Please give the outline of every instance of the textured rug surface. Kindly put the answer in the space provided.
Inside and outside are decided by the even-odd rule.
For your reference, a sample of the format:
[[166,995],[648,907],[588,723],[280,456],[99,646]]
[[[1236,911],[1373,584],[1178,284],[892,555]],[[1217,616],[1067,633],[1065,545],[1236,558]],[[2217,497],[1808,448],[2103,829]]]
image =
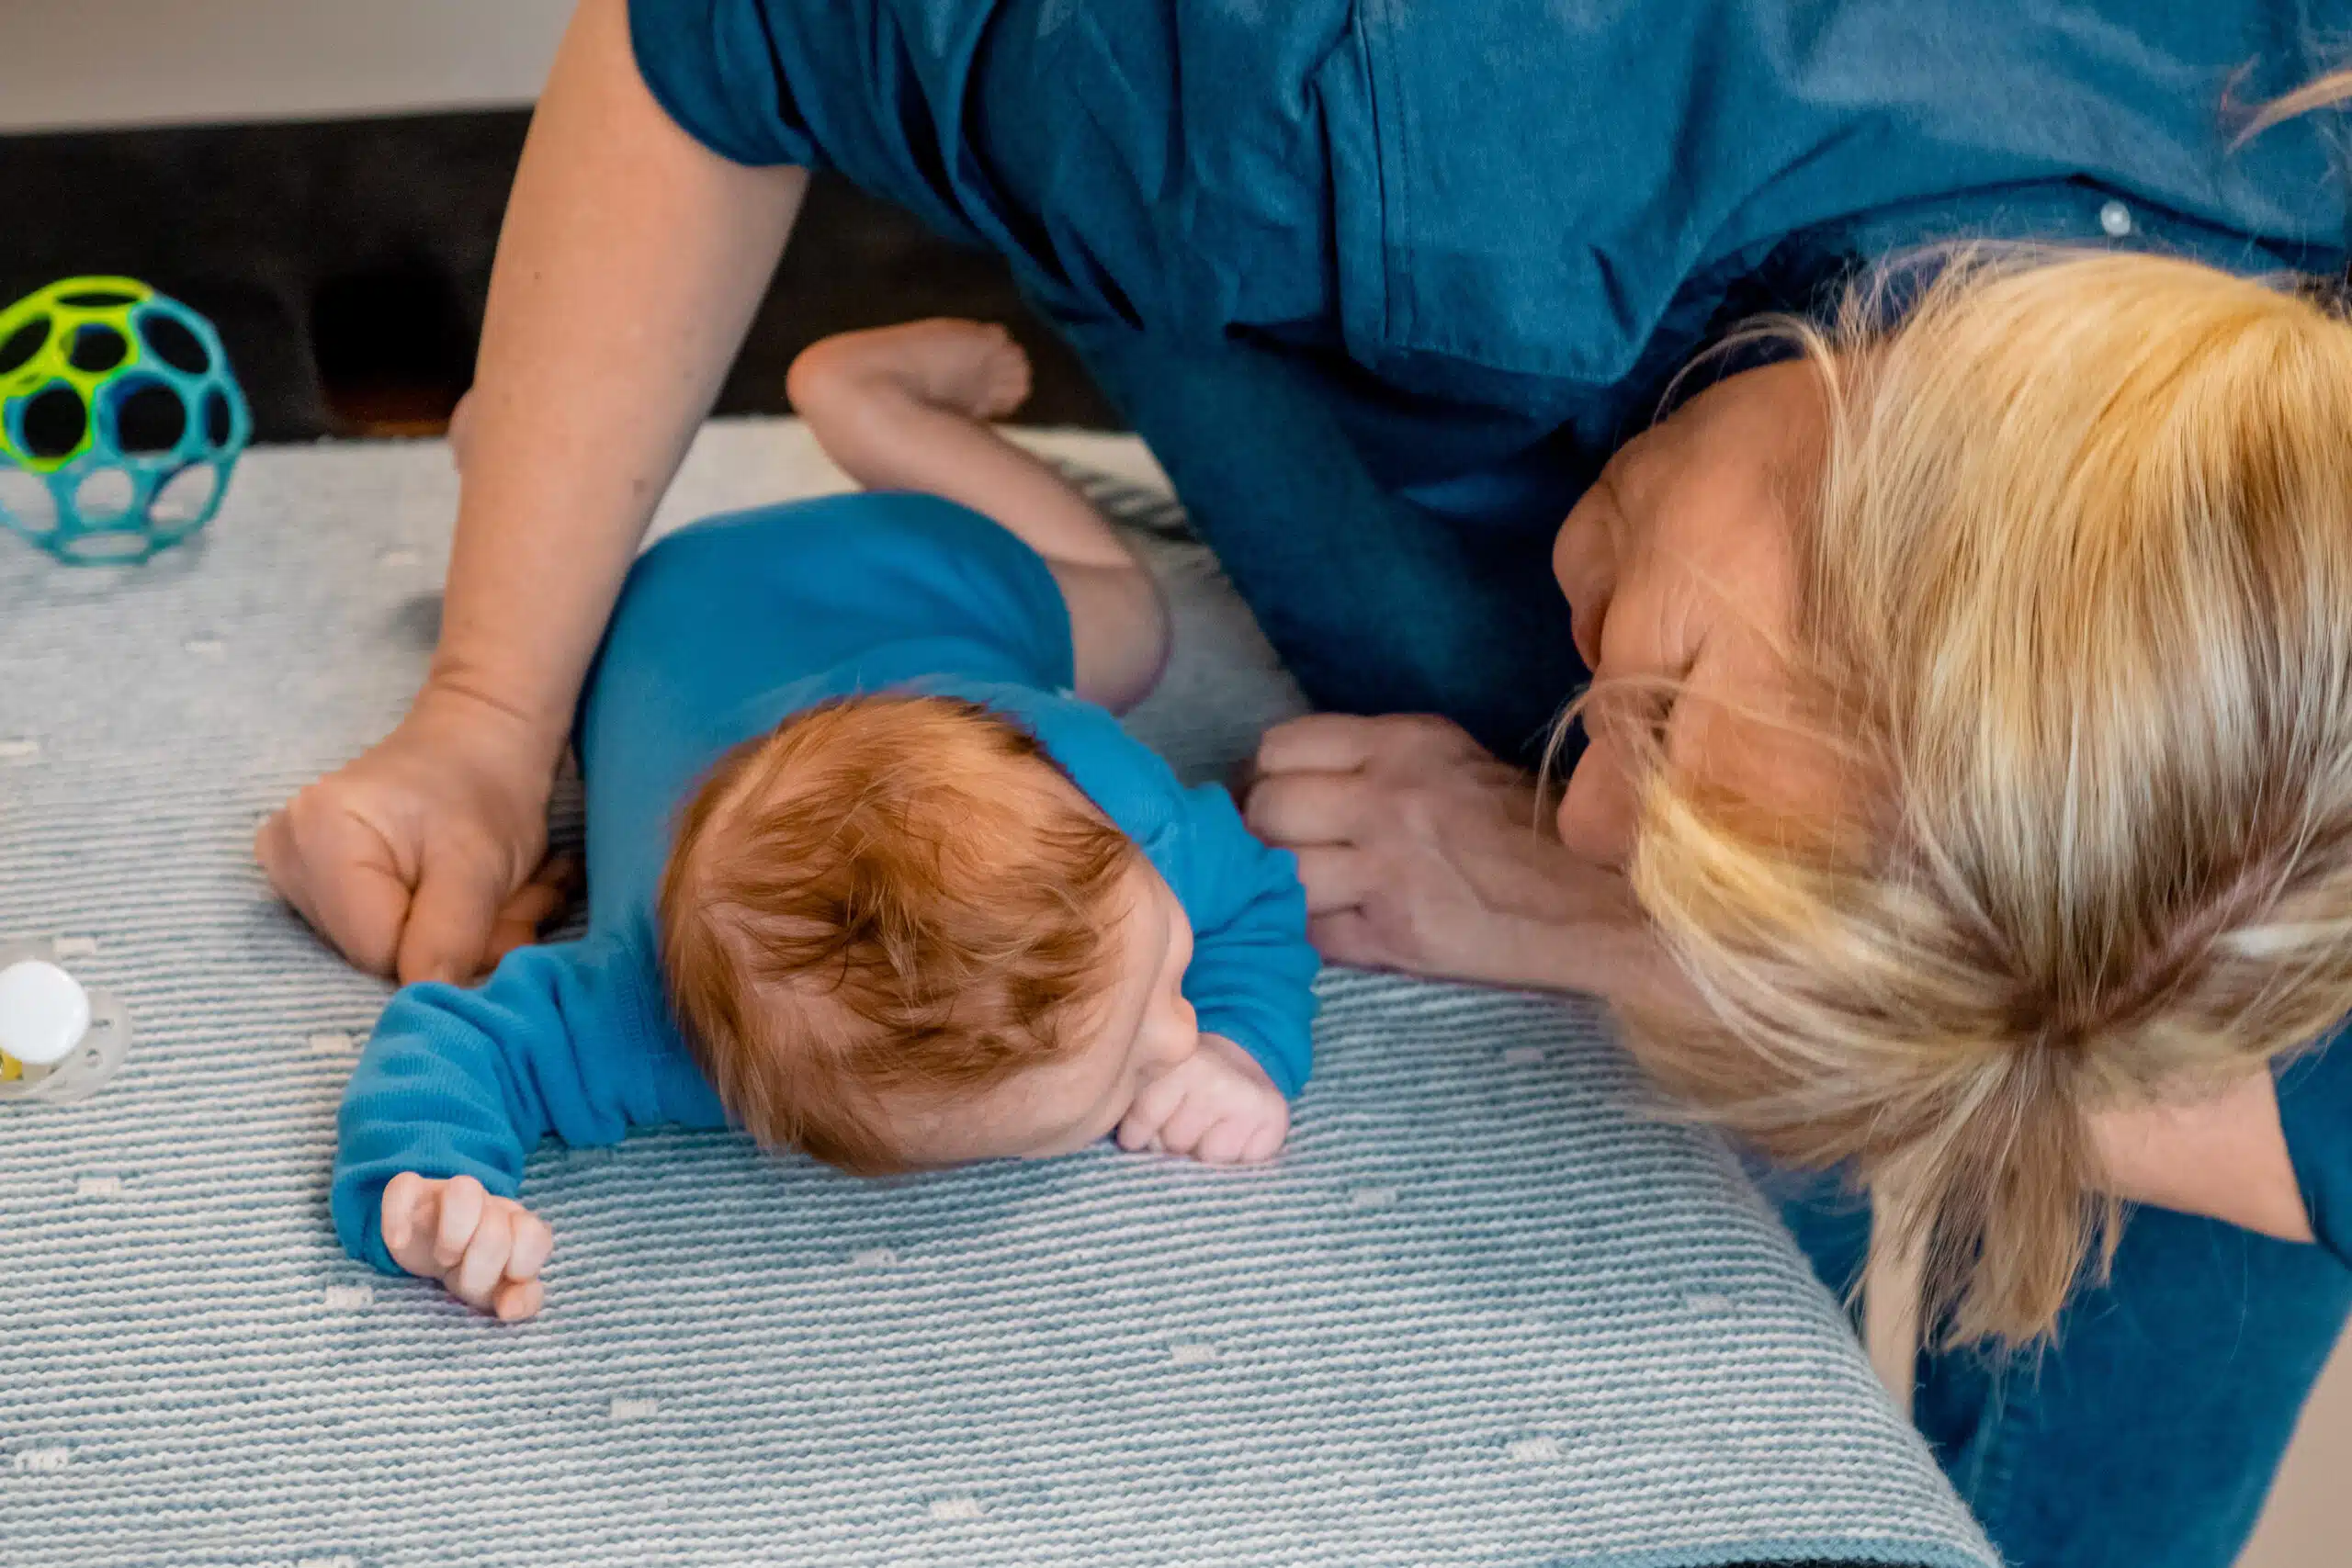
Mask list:
[[[0,936],[60,939],[70,967],[128,1001],[137,1037],[123,1074],[85,1106],[0,1109],[0,1563],[8,1568],[402,1568],[423,1564],[1465,1565],[1652,1568],[1758,1560],[1990,1564],[1981,1536],[1872,1381],[1840,1314],[1711,1140],[1655,1122],[1588,1010],[1354,974],[1327,976],[1316,1076],[1278,1168],[1234,1174],[1108,1153],[866,1185],[716,1135],[657,1134],[613,1150],[538,1155],[526,1193],[559,1235],[541,1319],[503,1327],[345,1259],[323,1212],[335,1101],[385,988],[344,968],[268,897],[246,848],[258,815],[390,727],[419,677],[433,636],[454,487],[439,447],[381,446],[258,453],[204,544],[131,570],[69,571],[0,539]],[[1158,547],[1178,592],[1184,660],[1137,726],[1189,773],[1213,773],[1296,698],[1195,546]],[[713,426],[664,514],[672,522],[827,483],[797,427]],[[1061,455],[1143,483],[1108,490],[1146,532],[1182,532],[1133,447],[1074,440]]]

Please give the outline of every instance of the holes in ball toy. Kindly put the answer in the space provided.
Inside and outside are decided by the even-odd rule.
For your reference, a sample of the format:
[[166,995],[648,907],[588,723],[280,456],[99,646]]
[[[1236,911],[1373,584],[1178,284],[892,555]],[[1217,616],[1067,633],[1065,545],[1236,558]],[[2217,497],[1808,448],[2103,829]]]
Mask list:
[[0,344],[0,377],[9,374],[28,364],[48,342],[53,322],[47,315],[36,315],[19,327]]
[[23,407],[21,430],[24,448],[36,459],[52,459],[65,457],[81,446],[88,431],[88,412],[79,394],[64,383],[51,383],[29,399]]
[[177,392],[165,384],[152,379],[123,382],[110,389],[117,442],[123,451],[141,454],[169,451],[178,446],[187,429],[187,409]]
[[151,523],[167,532],[191,526],[205,515],[219,490],[219,475],[209,465],[198,465],[181,469],[164,482],[149,506]]
[[59,302],[75,308],[93,310],[112,310],[138,302],[139,296],[113,289],[89,289],[58,297]]
[[153,551],[155,544],[144,530],[119,529],[76,535],[64,538],[56,547],[74,560],[84,563],[98,563],[142,558]]
[[77,329],[68,359],[74,369],[88,373],[101,373],[113,369],[129,356],[130,345],[121,333],[109,327],[96,325],[84,325]]
[[0,510],[16,526],[29,536],[43,536],[53,531],[58,520],[55,500],[49,488],[40,479],[21,469],[0,468]]
[[85,524],[99,525],[114,522],[129,512],[135,498],[136,491],[130,475],[122,469],[107,468],[89,474],[75,490],[74,502],[75,511]]
[[206,439],[214,448],[220,448],[227,445],[232,433],[233,423],[231,407],[227,395],[216,387],[209,391],[204,399],[203,414]]
[[138,319],[138,329],[148,348],[168,366],[188,374],[201,374],[211,367],[211,355],[193,331],[171,316],[149,311]]

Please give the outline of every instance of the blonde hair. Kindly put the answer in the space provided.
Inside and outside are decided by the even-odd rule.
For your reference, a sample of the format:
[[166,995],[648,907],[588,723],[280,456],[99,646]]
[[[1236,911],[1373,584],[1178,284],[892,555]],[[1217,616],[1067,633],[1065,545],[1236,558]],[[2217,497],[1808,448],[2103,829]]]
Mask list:
[[1944,1341],[2045,1336],[2089,1257],[2112,1258],[2117,1204],[2100,1198],[2088,1117],[2098,1109],[2183,1096],[2250,1074],[2352,1013],[2352,327],[2331,307],[2290,289],[2146,254],[1972,248],[1857,286],[1830,326],[1771,322],[1811,359],[1827,396],[1829,439],[1815,491],[1798,499],[1796,613],[1786,654],[1806,716],[1853,785],[1843,817],[1804,824],[1740,806],[1664,767],[1655,725],[1641,727],[1633,889],[1702,1006],[1626,1008],[1630,1043],[1661,1086],[1781,1160],[1819,1168],[1850,1161],[1894,1233],[1887,1250],[1921,1258],[1924,1325]]

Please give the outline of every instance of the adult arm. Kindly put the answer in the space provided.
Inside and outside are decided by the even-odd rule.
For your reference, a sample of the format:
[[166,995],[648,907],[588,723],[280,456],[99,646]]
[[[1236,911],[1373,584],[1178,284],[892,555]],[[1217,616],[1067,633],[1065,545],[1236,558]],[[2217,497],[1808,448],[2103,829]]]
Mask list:
[[277,888],[356,964],[406,979],[469,977],[481,969],[499,908],[529,877],[544,849],[545,802],[581,682],[642,534],[745,331],[797,214],[807,177],[799,167],[746,167],[720,156],[680,129],[649,92],[633,56],[625,0],[582,0],[532,123],[499,245],[484,327],[441,638],[425,684],[401,727],[359,760],[304,790],[262,829],[255,849]]

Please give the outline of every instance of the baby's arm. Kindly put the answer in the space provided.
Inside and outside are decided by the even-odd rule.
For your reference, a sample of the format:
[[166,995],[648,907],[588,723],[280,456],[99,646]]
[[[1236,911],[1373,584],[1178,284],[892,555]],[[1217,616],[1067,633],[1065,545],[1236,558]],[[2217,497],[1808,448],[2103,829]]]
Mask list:
[[1319,958],[1307,938],[1306,896],[1291,852],[1269,847],[1250,833],[1227,792],[1212,784],[1187,790],[1182,896],[1195,921],[1195,953],[1183,978],[1183,993],[1195,1008],[1203,1033],[1222,1035],[1240,1043],[1284,1098],[1296,1097],[1309,1077]]
[[959,502],[991,518],[1034,548],[1054,572],[1069,610],[1080,695],[1116,712],[1131,707],[1153,689],[1166,662],[1170,636],[1169,614],[1154,581],[1092,504],[1046,463],[1003,437],[987,422],[1012,413],[1029,395],[1029,360],[1001,326],[942,319],[828,337],[803,352],[790,369],[787,389],[794,406],[832,459],[866,489],[922,491]]
[[1116,1131],[1122,1148],[1187,1156],[1206,1164],[1255,1164],[1273,1158],[1286,1140],[1290,1124],[1288,1102],[1256,1060],[1243,1046],[1222,1035],[1204,1032],[1197,1053],[1144,1086]]
[[391,999],[349,1083],[343,1102],[330,1202],[339,1237],[351,1255],[382,1270],[434,1278],[471,1304],[511,1317],[537,1310],[537,1268],[547,1255],[538,1223],[514,1201],[527,1155],[549,1133],[572,1145],[613,1144],[635,1125],[723,1125],[723,1112],[669,1025],[656,973],[630,943],[601,936],[585,942],[516,951],[479,990],[431,984],[406,987]]
[[412,1171],[396,1175],[385,1189],[381,1208],[383,1243],[401,1270],[441,1283],[447,1292],[470,1306],[512,1323],[535,1315],[545,1299],[538,1274],[553,1248],[553,1233],[547,1224],[514,1200],[491,1195],[476,1179],[465,1176],[432,1181]]
[[1117,1134],[1122,1146],[1185,1154],[1210,1163],[1250,1163],[1272,1157],[1286,1138],[1290,1122],[1288,1102],[1304,1087],[1310,1066],[1318,959],[1306,934],[1306,905],[1291,854],[1267,847],[1248,832],[1228,795],[1213,785],[1186,792],[1176,882],[1195,924],[1194,951],[1182,986],[1198,1016],[1202,1048],[1177,1068],[1145,1087]]

